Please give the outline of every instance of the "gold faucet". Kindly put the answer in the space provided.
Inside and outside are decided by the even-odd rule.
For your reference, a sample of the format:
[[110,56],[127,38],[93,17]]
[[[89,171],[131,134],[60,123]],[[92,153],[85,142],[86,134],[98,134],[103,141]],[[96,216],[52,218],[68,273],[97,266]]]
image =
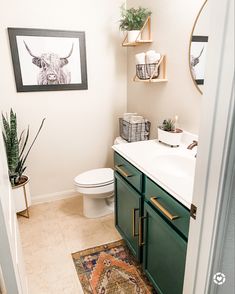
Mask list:
[[192,150],[194,147],[198,146],[198,141],[194,140],[193,141],[190,145],[188,145],[187,149]]

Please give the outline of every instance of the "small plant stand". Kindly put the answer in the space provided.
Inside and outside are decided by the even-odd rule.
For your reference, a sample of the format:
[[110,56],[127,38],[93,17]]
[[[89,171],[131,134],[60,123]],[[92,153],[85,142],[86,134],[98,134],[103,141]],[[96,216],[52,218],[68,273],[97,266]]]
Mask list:
[[[29,191],[26,187],[26,186],[29,182],[29,178],[25,176],[22,177],[26,178],[26,181],[21,184],[17,186],[12,187],[13,191],[13,198],[16,197],[20,197],[21,207],[24,208],[24,207],[26,208],[21,211],[17,211],[17,215],[22,216],[26,218],[28,218],[30,217],[29,212],[29,206],[27,194],[27,189],[29,193]],[[21,194],[23,191],[23,195]],[[31,202],[30,199],[29,202]],[[24,204],[21,203],[25,202],[24,203]]]
[[[166,74],[166,55],[162,55],[152,75],[149,79],[139,79],[136,74],[133,79],[134,82],[139,82],[152,83],[167,82],[168,80]],[[160,68],[160,73],[158,78],[154,78],[154,75],[155,77],[158,71],[158,68]]]
[[[149,16],[146,20],[143,26],[140,31],[140,32],[135,41],[136,42],[128,42],[128,33],[126,33],[125,37],[122,43],[122,46],[125,47],[132,47],[137,46],[143,44],[151,43],[153,42],[151,38],[151,17]],[[142,39],[144,32],[146,34],[148,38],[146,39]],[[141,38],[140,40],[138,40],[139,36]]]

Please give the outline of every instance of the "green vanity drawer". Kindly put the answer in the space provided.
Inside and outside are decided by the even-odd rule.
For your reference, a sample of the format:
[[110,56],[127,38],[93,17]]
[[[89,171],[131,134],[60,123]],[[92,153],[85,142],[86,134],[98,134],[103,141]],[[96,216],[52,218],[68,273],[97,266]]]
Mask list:
[[138,191],[141,193],[142,193],[143,187],[143,174],[136,168],[130,163],[117,153],[115,151],[114,156],[114,163],[115,169],[120,175]]
[[148,178],[146,180],[146,187],[145,200],[148,202],[159,212],[177,229],[188,239],[188,234],[190,218],[190,211],[176,200],[169,194],[161,188],[158,185]]

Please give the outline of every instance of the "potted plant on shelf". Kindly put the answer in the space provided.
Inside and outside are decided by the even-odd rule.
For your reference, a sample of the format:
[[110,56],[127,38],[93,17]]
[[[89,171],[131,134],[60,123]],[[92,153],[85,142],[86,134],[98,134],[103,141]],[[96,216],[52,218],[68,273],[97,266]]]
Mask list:
[[17,128],[17,118],[15,114],[11,108],[10,112],[10,116],[9,120],[7,114],[5,117],[2,113],[3,130],[2,132],[5,145],[7,159],[8,165],[9,177],[12,187],[13,197],[15,200],[15,204],[16,212],[21,212],[27,209],[31,202],[29,190],[29,180],[28,176],[24,175],[26,168],[26,161],[29,154],[43,126],[45,119],[43,119],[39,128],[31,144],[26,153],[26,147],[28,142],[29,136],[29,126],[26,133],[24,129],[18,137]]
[[140,7],[137,9],[133,8],[127,9],[122,4],[121,9],[120,30],[129,32],[128,33],[128,42],[135,42],[139,40],[140,40],[141,30],[144,24],[148,17],[149,16],[151,15],[151,11],[145,8]]
[[158,141],[166,144],[171,146],[172,147],[178,147],[180,144],[181,139],[183,131],[180,129],[175,127],[175,125],[177,121],[177,119],[173,120],[174,119],[165,119],[162,124],[162,125],[158,127]]

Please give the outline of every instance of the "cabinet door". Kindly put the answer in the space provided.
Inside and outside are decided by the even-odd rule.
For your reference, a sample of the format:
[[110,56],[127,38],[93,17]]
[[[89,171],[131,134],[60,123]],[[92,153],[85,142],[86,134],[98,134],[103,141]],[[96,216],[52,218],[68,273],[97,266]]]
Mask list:
[[127,243],[129,247],[139,261],[140,253],[138,242],[138,221],[140,213],[140,207],[141,197],[122,177],[115,173],[115,221],[116,227],[120,233]]
[[148,204],[144,204],[144,261],[144,268],[146,273],[159,293],[164,294],[182,294],[183,288],[184,274],[186,254],[187,244],[186,242],[163,217]]

